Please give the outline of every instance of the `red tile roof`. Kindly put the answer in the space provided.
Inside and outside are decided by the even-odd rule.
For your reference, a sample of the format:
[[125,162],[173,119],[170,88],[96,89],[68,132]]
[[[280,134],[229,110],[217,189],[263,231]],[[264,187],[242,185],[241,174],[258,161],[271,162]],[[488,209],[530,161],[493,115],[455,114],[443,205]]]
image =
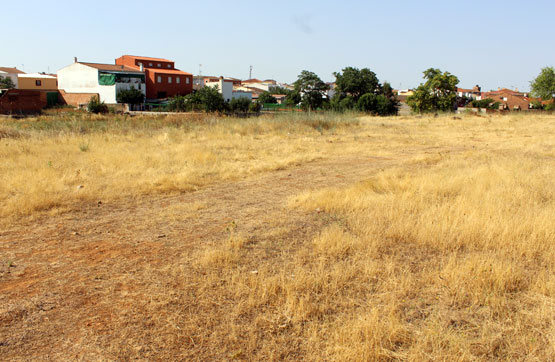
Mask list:
[[142,72],[136,68],[128,67],[129,66],[111,64],[91,63],[79,62],[77,63],[81,64],[101,70],[110,71],[132,72],[135,73],[145,73],[143,72]]
[[13,68],[7,67],[0,67],[0,71],[6,72],[7,73],[24,74],[26,73],[14,67]]
[[161,58],[147,57],[143,56],[127,55],[122,55],[127,57],[134,58],[144,60],[152,61],[169,62],[173,63],[173,61]]
[[185,75],[192,75],[192,73],[185,72],[177,69],[172,69],[152,68],[146,68],[146,70],[150,71],[156,74],[166,74]]

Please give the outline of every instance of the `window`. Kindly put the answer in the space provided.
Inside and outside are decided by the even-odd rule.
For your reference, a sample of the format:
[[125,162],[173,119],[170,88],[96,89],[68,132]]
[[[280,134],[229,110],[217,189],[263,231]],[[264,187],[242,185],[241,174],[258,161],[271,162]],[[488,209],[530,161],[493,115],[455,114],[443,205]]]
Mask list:
[[176,83],[179,84],[180,84],[180,77],[177,76],[176,79]]
[[171,64],[167,64],[167,67],[170,68],[171,68]]
[[189,84],[190,80],[188,76],[186,79],[186,84]]
[[153,66],[153,63],[149,63],[149,66]]
[[36,86],[41,86],[42,84],[41,80],[36,80],[35,82]]
[[172,83],[172,78],[170,75],[168,78],[168,83],[172,84],[170,83]]
[[158,68],[161,68],[161,64],[159,62],[157,65]]
[[157,76],[157,83],[162,83],[162,78],[159,74],[159,76]]

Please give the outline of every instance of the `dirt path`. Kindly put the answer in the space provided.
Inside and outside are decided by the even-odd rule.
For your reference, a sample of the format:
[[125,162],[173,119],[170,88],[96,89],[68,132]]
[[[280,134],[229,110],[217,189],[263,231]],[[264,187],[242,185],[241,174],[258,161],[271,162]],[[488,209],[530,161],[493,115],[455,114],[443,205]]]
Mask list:
[[[0,270],[0,355],[9,359],[104,359],[106,350],[117,350],[120,355],[110,354],[110,359],[126,359],[137,354],[150,355],[145,351],[127,350],[133,346],[113,345],[111,336],[120,333],[139,334],[144,346],[156,344],[156,338],[173,338],[169,336],[148,336],[149,323],[155,323],[161,316],[152,310],[152,296],[166,289],[170,294],[177,289],[188,289],[171,277],[174,269],[186,274],[191,269],[195,250],[203,246],[220,243],[228,237],[230,227],[254,243],[266,243],[258,251],[261,257],[278,256],[298,242],[312,238],[326,220],[302,212],[288,209],[284,206],[288,198],[303,191],[325,187],[347,185],[375,174],[378,170],[404,161],[379,158],[350,156],[338,159],[321,161],[259,175],[240,181],[217,184],[192,193],[167,196],[153,196],[111,204],[101,203],[82,205],[79,211],[46,218],[30,225],[19,225],[0,233],[0,252],[4,264]],[[190,340],[197,347],[202,342]],[[190,348],[185,343],[180,348]]]

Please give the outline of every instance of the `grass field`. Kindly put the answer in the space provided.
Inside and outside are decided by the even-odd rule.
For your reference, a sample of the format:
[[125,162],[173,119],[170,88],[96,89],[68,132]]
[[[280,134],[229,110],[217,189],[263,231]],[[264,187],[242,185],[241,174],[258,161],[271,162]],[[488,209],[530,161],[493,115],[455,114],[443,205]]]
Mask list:
[[355,115],[301,114],[243,119],[185,116],[151,118],[99,117],[70,114],[0,122],[0,357],[7,360],[132,360],[255,361],[508,360],[551,361],[555,357],[555,116],[520,114],[511,115],[372,118]]

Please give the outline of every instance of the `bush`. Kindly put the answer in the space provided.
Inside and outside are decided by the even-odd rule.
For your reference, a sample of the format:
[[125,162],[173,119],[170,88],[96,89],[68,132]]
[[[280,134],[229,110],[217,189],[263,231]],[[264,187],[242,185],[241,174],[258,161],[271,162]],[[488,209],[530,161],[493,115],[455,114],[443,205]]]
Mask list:
[[278,103],[277,100],[270,92],[266,91],[259,95],[258,101],[262,103],[263,104],[274,104]]
[[345,111],[352,110],[356,108],[357,104],[354,98],[350,96],[347,96],[344,98],[338,103],[340,112],[341,111]]
[[108,107],[105,103],[100,101],[98,96],[92,96],[87,105],[87,108],[88,112],[93,113],[108,113],[109,111]]
[[258,113],[261,111],[262,105],[257,101],[253,102],[252,101],[249,105],[249,112],[252,113]]
[[116,96],[116,101],[119,103],[136,104],[140,104],[144,102],[145,95],[137,88],[134,88],[133,86],[129,89],[125,89],[118,91],[117,95]]
[[249,98],[243,97],[239,97],[241,98],[233,98],[229,103],[229,108],[231,112],[238,113],[247,113],[249,110],[249,108],[251,101]]
[[362,95],[356,105],[357,109],[360,111],[375,114],[381,116],[395,115],[398,111],[398,102],[385,96],[380,94],[367,93]]

